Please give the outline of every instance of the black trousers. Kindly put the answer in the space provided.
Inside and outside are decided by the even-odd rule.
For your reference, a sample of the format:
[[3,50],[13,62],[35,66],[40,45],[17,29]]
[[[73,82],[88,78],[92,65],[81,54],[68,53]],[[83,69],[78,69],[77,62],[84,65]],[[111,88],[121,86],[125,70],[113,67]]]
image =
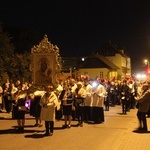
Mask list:
[[11,112],[12,106],[12,101],[10,100],[8,100],[8,96],[6,96],[8,95],[4,96],[4,100],[6,112],[9,113]]
[[132,94],[130,99],[131,101],[131,103],[130,108],[132,109],[136,108],[135,107],[136,102],[133,94]]
[[76,107],[76,113],[79,125],[80,124],[84,123],[83,122],[84,114],[84,106],[79,106],[79,103]]
[[107,111],[109,111],[109,107],[110,99],[109,97],[106,97],[104,103],[106,112]]
[[122,113],[126,113],[127,112],[127,108],[128,104],[127,106],[127,100],[122,100]]
[[46,131],[47,134],[52,133],[53,133],[54,127],[54,121],[45,121],[45,125]]
[[147,123],[146,116],[146,112],[142,112],[138,111],[137,113],[138,121],[139,119],[140,128],[144,128],[142,129],[147,130]]
[[110,97],[111,105],[113,108],[116,104],[117,98],[115,94],[111,94]]

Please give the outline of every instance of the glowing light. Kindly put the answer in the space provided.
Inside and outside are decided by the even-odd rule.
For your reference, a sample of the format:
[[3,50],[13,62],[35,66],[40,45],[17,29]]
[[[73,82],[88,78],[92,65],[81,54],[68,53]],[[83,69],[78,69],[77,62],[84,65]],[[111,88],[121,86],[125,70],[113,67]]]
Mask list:
[[30,100],[27,100],[25,103],[25,107],[28,108],[30,107]]
[[136,75],[137,79],[143,79],[147,77],[146,74],[138,74]]
[[85,61],[85,58],[82,58],[82,61]]
[[27,103],[24,104],[26,105],[24,106],[29,107],[29,104]]
[[92,81],[92,87],[94,88],[98,86],[98,84],[95,80],[93,83]]

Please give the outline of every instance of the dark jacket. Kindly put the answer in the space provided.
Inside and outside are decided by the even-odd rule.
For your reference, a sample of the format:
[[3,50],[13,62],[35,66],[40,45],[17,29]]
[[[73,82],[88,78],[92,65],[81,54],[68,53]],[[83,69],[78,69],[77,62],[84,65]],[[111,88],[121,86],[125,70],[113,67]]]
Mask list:
[[136,99],[139,104],[139,108],[137,109],[141,112],[148,112],[150,105],[150,90],[148,90],[144,92],[140,97],[136,98]]

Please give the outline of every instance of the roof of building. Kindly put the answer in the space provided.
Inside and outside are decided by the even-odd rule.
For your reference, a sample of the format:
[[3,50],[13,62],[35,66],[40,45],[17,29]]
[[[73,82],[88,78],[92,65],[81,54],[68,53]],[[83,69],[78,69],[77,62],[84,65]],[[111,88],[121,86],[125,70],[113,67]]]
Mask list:
[[105,43],[98,49],[97,53],[98,53],[104,56],[109,56],[117,54],[119,54],[124,57],[128,57],[125,53],[123,48],[121,48],[115,44],[111,44],[113,43],[110,41],[106,43]]
[[107,68],[115,70],[119,69],[119,67],[114,64],[106,58],[104,56],[97,54],[93,54],[89,56],[85,59],[85,61],[80,64],[79,67],[80,68]]
[[98,54],[94,54],[94,55],[106,64],[111,68],[114,69],[121,69],[113,63],[103,56]]

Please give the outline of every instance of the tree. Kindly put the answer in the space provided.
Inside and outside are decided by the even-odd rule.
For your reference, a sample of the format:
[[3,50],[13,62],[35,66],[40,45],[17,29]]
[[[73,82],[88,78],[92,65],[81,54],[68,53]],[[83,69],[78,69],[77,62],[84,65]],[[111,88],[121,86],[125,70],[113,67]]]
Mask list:
[[12,65],[11,64],[11,60],[14,56],[14,47],[11,41],[11,39],[12,39],[8,33],[4,32],[3,31],[2,25],[0,22],[0,73],[1,85],[6,79],[7,78],[8,78]]
[[[14,82],[19,79],[19,80],[31,82],[31,73],[30,68],[29,70],[31,60],[31,56],[30,52],[26,52],[25,50],[28,46],[28,48],[32,45],[29,45],[23,49],[19,51],[15,49],[13,43],[11,42],[15,39],[11,37],[10,36],[7,32],[5,32],[3,31],[2,24],[0,24],[0,84],[2,84],[8,79],[13,82]],[[28,34],[27,33],[25,37],[27,37]],[[32,39],[30,44],[33,42]],[[25,51],[23,52],[22,50],[23,50]],[[20,42],[21,44],[21,41]]]
[[30,52],[32,47],[34,46],[32,45],[37,45],[39,42],[41,38],[39,34],[35,29],[31,27],[19,28],[18,27],[5,25],[4,27],[4,31],[6,31],[10,33],[13,38],[12,39],[13,45],[14,43],[15,51],[13,52],[17,53],[22,54],[25,52]]
[[26,52],[22,54],[15,54],[15,58],[16,58],[14,62],[15,62],[15,65],[12,71],[13,73],[12,79],[14,80],[17,79],[22,80],[24,83],[24,81],[31,82],[32,78],[31,76],[31,72],[29,68],[30,68],[31,58],[31,54]]

